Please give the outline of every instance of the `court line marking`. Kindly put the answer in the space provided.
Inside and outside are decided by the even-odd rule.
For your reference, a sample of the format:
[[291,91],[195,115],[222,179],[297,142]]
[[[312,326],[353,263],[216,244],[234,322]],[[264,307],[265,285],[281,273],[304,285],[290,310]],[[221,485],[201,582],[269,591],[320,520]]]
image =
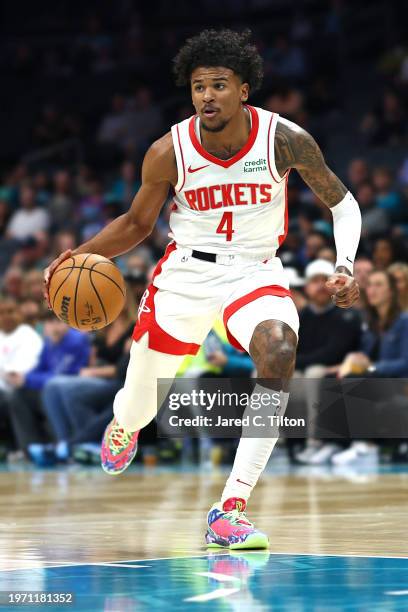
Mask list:
[[[350,558],[373,559],[391,559],[408,560],[408,556],[393,555],[395,556],[379,555],[346,554],[326,553],[284,552],[278,552],[267,550],[270,555],[279,556],[293,556],[316,557],[329,557]],[[0,574],[4,572],[20,571],[24,571],[48,569],[67,567],[100,566],[111,562],[104,562],[85,562],[81,563],[65,562],[48,562],[47,564],[20,568],[0,569]],[[202,558],[211,558],[211,553],[203,553],[198,555],[188,555],[142,559],[129,559],[116,562],[118,563],[143,563],[149,561]],[[229,548],[216,553],[218,557],[220,555],[225,556],[231,554]],[[259,554],[259,550],[245,550],[246,554]],[[244,552],[239,550],[233,552]]]
[[104,567],[118,567],[135,568],[139,568],[152,567],[149,565],[140,565],[121,563],[106,563],[105,562],[97,564]]
[[219,588],[215,590],[201,595],[186,598],[182,601],[186,602],[203,602],[229,596],[238,592],[242,589],[239,588]]
[[211,578],[221,582],[241,582],[241,579],[235,576],[228,575],[220,573],[210,572],[194,572],[194,576],[195,575]]

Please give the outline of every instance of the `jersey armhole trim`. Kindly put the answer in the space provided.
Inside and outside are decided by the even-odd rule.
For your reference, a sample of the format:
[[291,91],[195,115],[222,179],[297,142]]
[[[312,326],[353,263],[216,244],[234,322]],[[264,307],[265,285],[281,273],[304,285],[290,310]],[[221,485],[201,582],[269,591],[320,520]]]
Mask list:
[[268,132],[267,141],[268,161],[268,165],[270,173],[273,179],[276,183],[280,183],[286,179],[290,170],[289,168],[282,177],[279,174],[275,164],[275,136],[277,124],[279,117],[279,113],[272,113],[269,125]]
[[177,183],[174,188],[176,192],[181,191],[184,185],[185,181],[185,170],[184,159],[179,130],[179,124],[171,127],[173,141],[173,145],[175,153],[177,167],[178,177]]

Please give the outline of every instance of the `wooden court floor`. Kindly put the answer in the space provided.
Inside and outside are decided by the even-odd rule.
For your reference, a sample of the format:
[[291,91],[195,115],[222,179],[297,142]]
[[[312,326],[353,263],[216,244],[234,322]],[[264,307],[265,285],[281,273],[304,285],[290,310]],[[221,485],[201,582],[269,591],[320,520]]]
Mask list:
[[[59,564],[114,562],[129,559],[151,559],[203,554],[206,511],[218,497],[226,477],[225,473],[206,474],[167,470],[130,471],[118,477],[109,477],[97,468],[86,470],[0,472],[0,570],[37,568]],[[281,476],[266,473],[250,500],[248,517],[270,536],[271,551],[279,553],[381,556],[407,556],[406,524],[408,493],[408,473],[366,475],[351,479],[340,476],[307,473]]]

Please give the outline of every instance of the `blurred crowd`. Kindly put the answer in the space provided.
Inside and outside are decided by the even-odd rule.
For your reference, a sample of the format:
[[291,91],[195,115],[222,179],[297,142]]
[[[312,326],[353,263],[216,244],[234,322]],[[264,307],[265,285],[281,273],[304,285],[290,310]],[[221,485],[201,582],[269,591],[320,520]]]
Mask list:
[[[61,36],[49,36],[38,44],[39,21],[23,42],[10,36],[1,41],[0,70],[4,86],[6,110],[0,113],[1,128],[13,130],[17,138],[5,138],[0,173],[0,458],[16,461],[28,459],[41,466],[70,461],[97,462],[100,437],[112,413],[112,400],[125,377],[131,334],[139,302],[154,267],[167,245],[171,194],[150,237],[130,253],[116,260],[128,284],[128,304],[116,322],[103,331],[86,335],[69,328],[50,314],[44,303],[42,270],[61,252],[90,238],[129,206],[139,186],[142,154],[153,140],[193,112],[186,92],[177,92],[171,83],[169,60],[185,37],[201,27],[174,27],[166,2],[157,3],[160,26],[156,33],[148,24],[149,12],[121,0],[111,16],[111,7],[101,2],[97,13],[83,15],[68,28],[69,15],[55,13],[52,27],[61,29]],[[312,11],[291,13],[283,9],[279,29],[254,19],[254,38],[265,60],[265,84],[253,103],[278,112],[312,131],[323,148],[331,150],[329,162],[356,197],[362,210],[363,234],[354,272],[362,291],[359,303],[347,312],[334,307],[324,285],[336,262],[330,213],[293,171],[288,185],[289,233],[278,254],[287,270],[301,321],[296,376],[316,381],[308,386],[302,402],[309,411],[318,398],[320,378],[360,375],[401,379],[408,376],[408,168],[407,145],[408,50],[397,41],[359,58],[373,73],[378,84],[375,96],[368,96],[363,84],[355,83],[344,101],[339,84],[353,46],[353,38],[345,45],[345,35],[353,22],[347,2],[311,3]],[[222,323],[218,321],[196,358],[186,358],[178,376],[256,376],[250,357],[229,346]],[[313,431],[302,445],[288,444],[292,460],[302,463],[346,463],[367,456],[379,458],[386,444],[360,440],[347,445],[318,440]],[[182,443],[164,439],[156,441],[153,425],[142,435],[142,458],[147,462],[176,460],[185,452],[205,460],[227,461],[225,448],[208,439],[186,450]],[[17,99],[18,121],[10,110],[17,81],[43,86],[31,101]],[[349,138],[340,141],[346,102],[348,110],[357,102],[365,109],[348,120]],[[399,460],[408,458],[404,440],[391,445],[391,456]],[[200,2],[203,18],[210,16],[215,2]],[[236,18],[239,3],[226,2],[226,9]],[[336,153],[330,149],[332,140],[343,143]],[[183,2],[186,21],[192,10]]]

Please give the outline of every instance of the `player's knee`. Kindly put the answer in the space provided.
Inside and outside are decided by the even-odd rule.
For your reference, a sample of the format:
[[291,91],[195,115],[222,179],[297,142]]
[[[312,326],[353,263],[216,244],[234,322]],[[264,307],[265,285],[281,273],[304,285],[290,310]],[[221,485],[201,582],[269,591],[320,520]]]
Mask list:
[[255,359],[255,364],[258,372],[258,376],[273,377],[285,377],[292,368],[295,360],[296,352],[296,345],[289,340],[285,339],[276,339],[269,342],[266,350]]

